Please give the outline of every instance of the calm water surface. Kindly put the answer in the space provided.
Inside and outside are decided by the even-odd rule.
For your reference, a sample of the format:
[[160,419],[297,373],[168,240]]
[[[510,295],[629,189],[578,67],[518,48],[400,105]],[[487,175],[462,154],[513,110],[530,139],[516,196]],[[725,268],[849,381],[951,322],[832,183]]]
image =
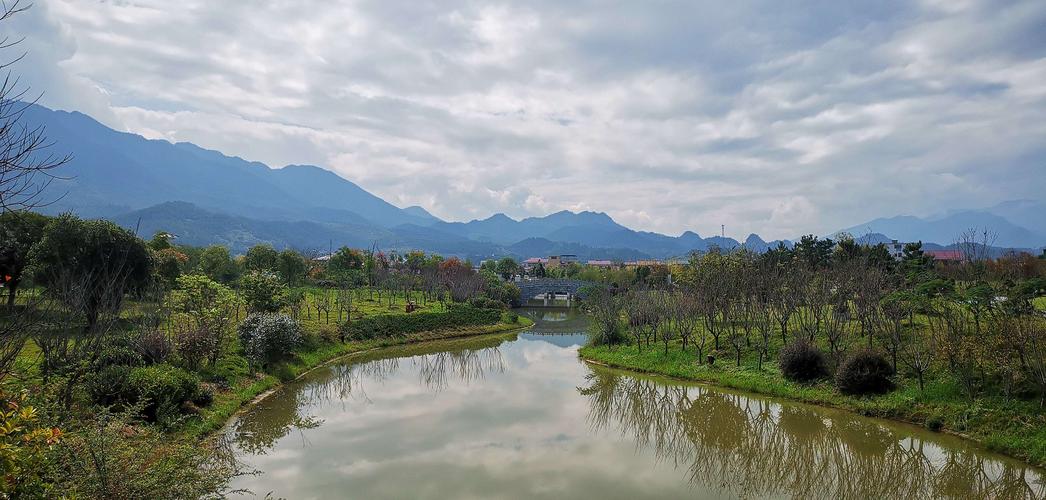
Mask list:
[[242,460],[261,473],[240,478],[234,486],[249,489],[259,497],[318,498],[1040,498],[1046,496],[1043,472],[983,451],[967,442],[916,428],[820,408],[601,368],[578,361],[576,350],[584,340],[585,318],[569,310],[523,309],[537,324],[527,333],[391,349],[326,367],[290,384],[229,423],[228,434]]

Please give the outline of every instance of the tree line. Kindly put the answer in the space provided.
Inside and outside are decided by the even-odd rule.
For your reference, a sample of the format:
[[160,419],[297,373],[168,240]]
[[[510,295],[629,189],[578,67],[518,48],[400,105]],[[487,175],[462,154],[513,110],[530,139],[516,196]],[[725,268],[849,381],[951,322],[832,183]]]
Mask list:
[[[955,379],[970,399],[990,390],[1014,396],[1046,398],[1046,314],[1034,304],[1046,293],[1046,261],[1021,252],[989,259],[975,232],[963,236],[962,259],[944,265],[923,251],[920,242],[906,244],[899,260],[892,257],[884,245],[862,245],[846,235],[837,241],[807,235],[791,249],[782,245],[761,254],[743,250],[728,252],[715,250],[691,256],[686,264],[673,267],[671,284],[641,283],[617,287],[603,286],[590,293],[586,306],[594,318],[593,342],[599,344],[630,343],[641,351],[659,345],[665,354],[675,346],[694,354],[694,363],[706,364],[725,357],[738,366],[750,356],[758,369],[774,357],[787,377],[786,363],[796,362],[815,379],[835,374],[841,389],[877,392],[889,390],[896,377],[910,377],[923,389],[928,377],[937,374]],[[843,381],[841,372],[853,368],[874,372],[875,381]]]

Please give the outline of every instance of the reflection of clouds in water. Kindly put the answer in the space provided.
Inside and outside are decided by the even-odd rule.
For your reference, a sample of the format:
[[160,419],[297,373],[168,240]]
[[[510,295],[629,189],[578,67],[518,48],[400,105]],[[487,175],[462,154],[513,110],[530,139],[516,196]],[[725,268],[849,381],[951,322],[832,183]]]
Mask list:
[[[374,357],[316,372],[277,396],[294,401],[299,411],[324,420],[321,428],[300,430],[307,440],[286,432],[267,441],[269,454],[242,457],[266,474],[238,480],[233,486],[288,497],[343,497],[347,491],[360,498],[415,497],[455,498],[526,497],[567,498],[714,497],[767,495],[766,477],[748,478],[745,471],[757,467],[788,480],[772,462],[805,459],[805,477],[844,466],[857,471],[875,464],[891,447],[862,445],[866,438],[889,444],[875,429],[847,425],[847,419],[810,409],[688,387],[650,383],[634,387],[622,382],[633,377],[618,377],[612,385],[583,378],[592,370],[577,361],[576,351],[522,338],[505,344],[461,342],[442,352],[415,348],[394,350],[401,358]],[[778,493],[787,496],[825,496],[816,480],[791,479]],[[259,409],[253,421],[265,421],[270,410],[287,408],[275,404]],[[790,443],[802,441],[825,443],[789,451]],[[909,474],[907,467],[886,464],[889,473]],[[597,424],[596,400],[603,400],[602,426]],[[903,447],[928,445],[924,440],[903,440]],[[765,456],[753,459],[743,450],[761,450]],[[728,428],[747,429],[738,435],[723,431]],[[272,424],[290,421],[278,413]],[[709,443],[695,452],[694,441]],[[743,479],[748,489],[736,489]],[[579,398],[577,384],[585,385]],[[623,407],[631,417],[621,418]]]
[[671,386],[595,368],[587,386],[578,390],[589,402],[589,423],[596,430],[611,428],[633,440],[637,446],[652,450],[659,460],[687,470],[691,482],[737,496],[787,496],[795,498],[906,498],[946,497],[967,498],[1042,498],[1046,493],[1042,475],[1016,462],[991,459],[964,447],[946,448],[914,436],[902,437],[883,425],[853,415],[775,403],[701,387]]

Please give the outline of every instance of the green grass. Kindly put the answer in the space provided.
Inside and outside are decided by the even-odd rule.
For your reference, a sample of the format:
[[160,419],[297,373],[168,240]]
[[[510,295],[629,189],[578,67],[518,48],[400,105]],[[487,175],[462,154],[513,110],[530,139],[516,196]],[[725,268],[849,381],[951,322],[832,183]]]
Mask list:
[[773,360],[764,363],[762,369],[757,369],[755,358],[750,355],[743,357],[741,367],[736,366],[731,354],[724,351],[714,365],[698,364],[693,350],[684,353],[678,343],[672,343],[666,356],[661,345],[644,348],[641,353],[634,345],[616,346],[585,346],[579,352],[582,358],[618,368],[701,382],[814,404],[845,409],[869,416],[892,419],[925,426],[931,420],[941,420],[944,430],[979,441],[992,450],[1022,459],[1039,466],[1046,466],[1046,411],[1036,402],[1022,401],[990,395],[971,401],[964,397],[958,386],[944,377],[929,380],[923,392],[913,381],[901,378],[897,389],[887,395],[868,397],[852,397],[839,394],[829,382],[824,381],[811,385],[796,384],[783,378]]

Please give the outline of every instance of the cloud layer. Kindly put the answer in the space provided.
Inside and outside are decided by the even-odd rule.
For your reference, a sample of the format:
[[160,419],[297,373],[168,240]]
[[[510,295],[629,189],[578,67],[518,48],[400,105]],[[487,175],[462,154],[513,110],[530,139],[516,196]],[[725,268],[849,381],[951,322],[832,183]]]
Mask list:
[[879,216],[989,205],[1007,199],[1040,198],[1046,185],[1046,3],[997,1],[849,2],[534,1],[518,3],[390,1],[209,2],[52,0],[38,5],[3,28],[26,37],[31,56],[17,68],[44,95],[44,104],[86,111],[108,124],[151,137],[190,142],[270,164],[312,163],[327,167],[400,206],[419,204],[441,217],[460,221],[501,212],[518,217],[564,209],[604,211],[628,226],[676,234],[688,228],[709,235],[725,223],[728,234],[789,237],[808,232],[826,232]]

